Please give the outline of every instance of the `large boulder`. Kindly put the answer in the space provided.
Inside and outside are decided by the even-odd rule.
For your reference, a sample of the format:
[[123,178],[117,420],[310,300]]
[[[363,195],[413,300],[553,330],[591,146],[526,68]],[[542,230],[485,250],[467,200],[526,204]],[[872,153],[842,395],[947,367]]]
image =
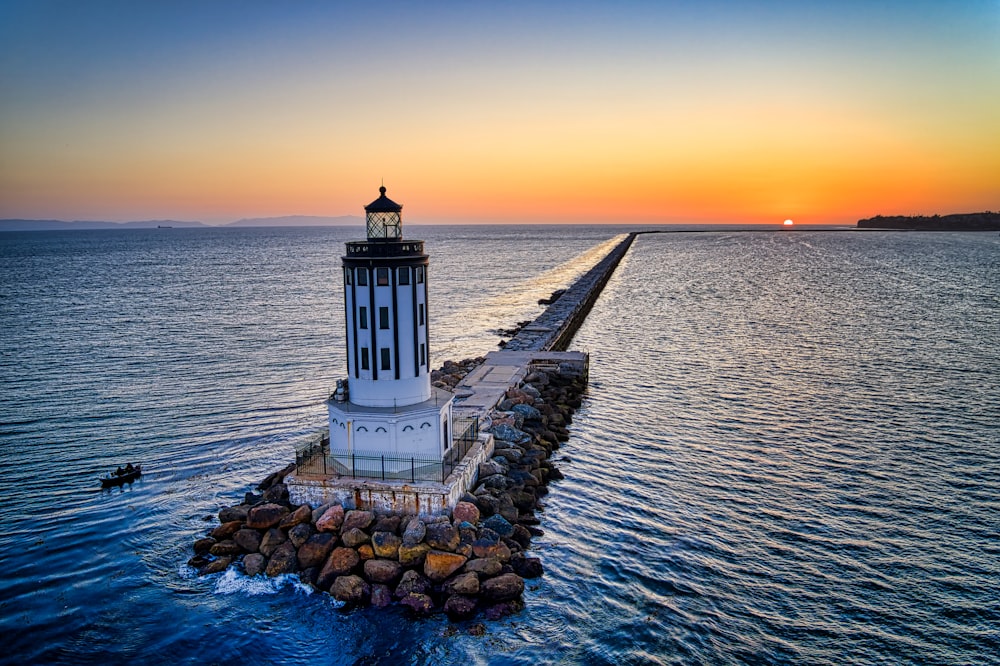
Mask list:
[[398,535],[399,525],[400,527],[401,517],[397,515],[390,515],[379,518],[372,532],[387,532]]
[[198,571],[199,575],[206,575],[223,572],[229,567],[233,560],[233,558],[229,556],[223,556],[212,561],[207,564]]
[[304,569],[323,565],[336,544],[336,536],[329,533],[320,533],[312,536],[298,548],[297,552],[298,564],[300,569]]
[[354,549],[343,547],[337,547],[331,552],[317,576],[317,587],[324,589],[328,589],[336,577],[350,574],[360,562],[360,558],[358,554]]
[[307,504],[303,504],[282,519],[277,527],[284,529],[289,529],[299,524],[311,522],[312,514],[312,508]]
[[268,529],[277,526],[285,515],[289,514],[290,510],[286,507],[273,503],[266,503],[255,506],[249,510],[246,525],[247,527],[255,529]]
[[496,460],[488,460],[478,464],[478,477],[483,478],[498,474],[505,474],[507,471],[506,467]]
[[246,521],[250,507],[245,505],[238,505],[230,507],[225,507],[219,511],[219,520],[222,524],[235,521],[244,522]]
[[210,548],[209,553],[214,556],[236,556],[242,552],[239,546],[231,539],[226,539],[215,544]]
[[334,501],[328,503],[322,504],[312,510],[311,523],[316,524],[327,511],[335,505]]
[[305,543],[314,535],[315,531],[310,523],[301,523],[288,530],[288,539],[294,544],[296,548],[300,548]]
[[271,556],[265,572],[268,576],[272,577],[284,574],[293,573],[297,571],[297,561],[296,550],[290,540],[279,545]]
[[342,506],[338,504],[334,504],[328,508],[316,522],[316,529],[321,532],[337,532],[343,523],[345,516],[345,512]]
[[243,560],[243,564],[244,570],[247,576],[252,577],[256,576],[264,572],[266,567],[267,561],[265,557],[259,553],[252,553],[245,556]]
[[210,549],[217,541],[217,540],[211,537],[205,537],[195,541],[193,545],[193,550],[196,555],[207,555]]
[[424,522],[418,518],[413,518],[407,524],[402,536],[402,541],[405,546],[414,546],[420,543],[424,540],[426,533],[426,526]]
[[376,557],[390,559],[397,559],[399,548],[403,540],[394,533],[382,531],[377,531],[372,534],[371,541],[374,553]]
[[370,593],[370,586],[360,576],[354,575],[345,575],[336,578],[330,588],[330,592],[333,597],[339,601],[355,605],[364,603]]
[[466,572],[457,575],[445,582],[442,589],[445,594],[451,595],[455,594],[474,595],[478,593],[480,588],[480,583],[477,574],[472,572]]
[[492,530],[502,537],[510,537],[514,532],[514,526],[501,515],[494,515],[483,521],[483,527],[487,528]]
[[492,601],[504,601],[514,599],[522,595],[524,590],[524,580],[519,576],[512,573],[508,573],[492,578],[481,583],[480,590],[483,596]]
[[211,537],[217,541],[221,541],[229,539],[240,529],[244,526],[244,522],[236,520],[223,523],[214,529],[211,534]]
[[424,594],[411,593],[407,595],[400,600],[400,604],[407,607],[414,613],[418,615],[427,615],[433,612],[434,608],[433,600],[428,595]]
[[467,596],[457,594],[451,596],[445,601],[444,610],[449,619],[456,620],[468,619],[475,614],[477,606],[477,601],[475,597]]
[[473,543],[473,553],[476,558],[493,558],[498,560],[502,563],[510,561],[511,552],[508,546],[501,541],[495,541],[491,539],[479,539]]
[[538,409],[528,404],[517,404],[512,407],[512,411],[521,414],[525,420],[540,420],[542,416]]
[[454,552],[460,542],[460,536],[458,531],[449,522],[438,522],[426,526],[426,535],[424,541],[433,549]]
[[267,557],[271,557],[275,550],[282,544],[289,540],[284,532],[277,528],[273,528],[265,532],[261,540],[258,551]]
[[375,519],[375,515],[372,511],[362,510],[350,510],[345,515],[342,530],[345,531],[356,528],[362,530],[368,528]]
[[401,565],[397,562],[393,560],[381,559],[372,559],[364,562],[364,567],[365,577],[372,583],[390,584],[395,582],[399,577],[402,571]]
[[471,502],[465,501],[460,501],[455,506],[452,512],[452,517],[455,524],[458,525],[463,522],[467,522],[473,525],[479,522],[481,514],[477,506]]
[[419,543],[410,547],[404,543],[399,546],[397,555],[399,563],[405,567],[416,567],[423,564],[427,554],[430,550],[430,546],[425,543]]
[[527,443],[531,441],[531,436],[517,429],[510,425],[504,424],[494,426],[492,431],[495,438],[521,444]]
[[268,488],[263,495],[265,502],[280,504],[287,502],[289,497],[287,487],[284,483],[277,483]]
[[442,582],[463,566],[466,562],[467,558],[459,554],[434,550],[430,550],[426,556],[424,564],[424,573],[431,581],[438,582]]
[[354,527],[356,528],[345,529],[341,536],[341,539],[346,547],[357,548],[363,544],[369,543],[371,541],[371,537],[361,529]]
[[411,569],[404,572],[395,590],[395,596],[400,599],[411,593],[424,594],[428,593],[431,589],[431,585],[429,581],[417,571]]
[[502,569],[502,565],[500,561],[494,558],[476,558],[468,561],[463,567],[463,571],[476,573],[482,578],[488,578],[498,575]]
[[511,557],[510,565],[515,573],[525,579],[538,578],[543,574],[543,567],[540,559],[526,556],[522,553],[516,553]]
[[245,528],[236,532],[233,536],[233,540],[244,552],[251,553],[257,553],[261,542],[261,534],[256,530]]

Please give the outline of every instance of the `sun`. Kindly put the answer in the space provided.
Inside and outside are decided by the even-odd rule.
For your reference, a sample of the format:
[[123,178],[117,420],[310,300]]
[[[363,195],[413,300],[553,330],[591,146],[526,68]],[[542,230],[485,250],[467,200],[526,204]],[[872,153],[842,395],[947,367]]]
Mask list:
[[789,219],[786,219],[783,223],[784,226],[791,226],[794,224],[793,220]]

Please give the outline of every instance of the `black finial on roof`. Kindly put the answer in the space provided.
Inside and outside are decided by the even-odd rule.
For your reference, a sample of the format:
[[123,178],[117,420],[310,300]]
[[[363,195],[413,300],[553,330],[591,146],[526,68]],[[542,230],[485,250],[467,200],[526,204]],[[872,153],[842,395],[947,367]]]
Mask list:
[[365,210],[370,213],[375,212],[393,212],[397,213],[401,212],[402,206],[386,197],[386,189],[383,184],[379,189],[380,193],[380,197],[365,207]]

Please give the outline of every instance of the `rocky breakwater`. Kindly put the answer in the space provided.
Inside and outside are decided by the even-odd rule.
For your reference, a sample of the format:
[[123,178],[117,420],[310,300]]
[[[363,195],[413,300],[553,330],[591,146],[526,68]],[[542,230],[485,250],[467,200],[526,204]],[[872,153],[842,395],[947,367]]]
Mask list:
[[534,371],[520,387],[511,388],[492,415],[491,429],[496,440],[495,456],[480,465],[478,484],[457,503],[450,516],[426,517],[377,514],[366,510],[354,510],[335,503],[317,506],[291,504],[283,480],[289,469],[270,475],[258,488],[262,493],[247,493],[243,502],[218,512],[219,525],[194,543],[194,556],[187,563],[204,576],[236,567],[249,577],[297,574],[304,583],[328,593],[347,606],[403,604],[418,616],[442,611],[457,621],[482,613],[490,620],[521,610],[526,580],[543,574],[542,561],[529,554],[532,536],[542,535],[536,513],[549,481],[563,477],[548,458],[569,436],[566,427],[585,387],[584,377]]

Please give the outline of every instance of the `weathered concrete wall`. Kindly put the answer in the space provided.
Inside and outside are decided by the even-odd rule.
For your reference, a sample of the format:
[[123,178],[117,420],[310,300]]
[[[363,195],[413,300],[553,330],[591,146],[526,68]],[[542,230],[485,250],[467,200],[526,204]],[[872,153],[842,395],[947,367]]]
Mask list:
[[503,348],[507,351],[539,351],[564,350],[573,336],[585,319],[597,298],[635,239],[636,233],[629,233],[625,239],[591,269],[577,280],[562,296],[529,325],[524,328]]
[[477,443],[443,483],[423,482],[381,481],[365,479],[341,478],[293,473],[284,478],[290,501],[298,505],[307,503],[314,507],[331,502],[337,502],[347,509],[367,509],[379,512],[430,516],[448,514],[462,495],[476,483],[479,464],[492,456],[494,448],[494,437],[489,433],[481,435]]

